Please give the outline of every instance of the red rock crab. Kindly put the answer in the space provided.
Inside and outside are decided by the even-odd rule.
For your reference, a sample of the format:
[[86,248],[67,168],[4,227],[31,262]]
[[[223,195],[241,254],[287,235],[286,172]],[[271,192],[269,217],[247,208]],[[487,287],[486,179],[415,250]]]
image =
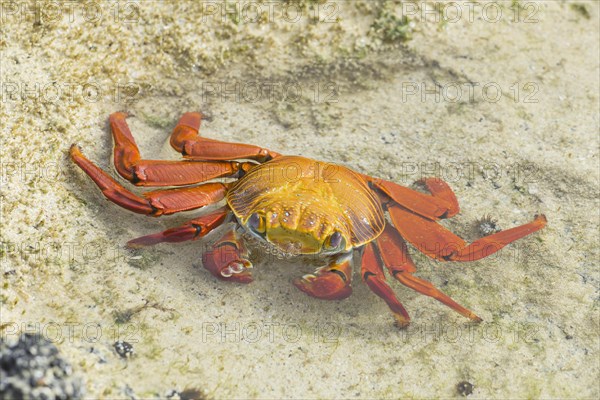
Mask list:
[[[324,256],[328,263],[314,273],[294,280],[295,286],[311,296],[323,299],[343,299],[351,294],[353,250],[362,251],[361,277],[371,290],[388,304],[399,327],[409,325],[409,315],[386,282],[384,270],[402,284],[439,301],[471,320],[480,321],[479,317],[444,294],[429,282],[414,275],[416,269],[408,253],[406,241],[428,256],[440,261],[474,261],[490,255],[512,242],[543,228],[546,223],[545,215],[537,215],[532,222],[486,236],[469,244],[436,222],[459,213],[459,205],[451,188],[439,178],[428,178],[421,181],[430,194],[422,193],[385,180],[364,175],[343,166],[296,156],[286,156],[258,146],[218,141],[199,136],[201,113],[186,113],[181,117],[170,138],[170,144],[186,159],[181,161],[146,160],[142,158],[125,120],[127,115],[118,111],[109,117],[114,141],[114,162],[117,172],[134,185],[152,187],[176,187],[146,192],[139,196],[128,190],[83,156],[78,146],[72,145],[70,152],[71,158],[98,186],[107,199],[134,212],[156,217],[199,208],[225,200],[224,206],[177,227],[129,241],[129,247],[139,247],[164,242],[179,242],[201,238],[217,227],[230,222],[235,222],[203,257],[203,266],[219,279],[244,283],[252,282],[252,264],[240,232],[245,231],[276,251],[297,254],[316,254]],[[228,181],[216,178],[235,178]]]

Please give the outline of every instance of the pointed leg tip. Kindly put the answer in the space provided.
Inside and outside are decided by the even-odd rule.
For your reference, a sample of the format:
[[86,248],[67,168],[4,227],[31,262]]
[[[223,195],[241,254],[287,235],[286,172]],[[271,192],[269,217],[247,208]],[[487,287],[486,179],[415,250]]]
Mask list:
[[534,218],[534,221],[543,223],[544,226],[547,222],[547,217],[543,214],[536,214]]
[[126,247],[132,249],[138,249],[157,244],[165,240],[163,235],[161,233],[157,234],[152,234],[133,239],[126,243]]
[[122,111],[116,111],[118,112],[111,113],[109,117],[109,120],[115,120],[120,119],[118,120],[123,120],[130,116],[129,113]]
[[477,324],[483,322],[483,319],[471,311],[466,309],[462,312],[455,310],[457,311],[464,316],[470,319],[470,322],[477,323]]
[[73,157],[81,154],[81,149],[76,143],[72,143],[70,147],[69,152],[72,158]]
[[139,243],[134,240],[130,240],[132,241],[128,241],[125,245],[126,248],[131,249],[139,249],[145,247],[143,244]]
[[410,324],[410,319],[398,314],[394,314],[394,324],[398,329],[402,330],[407,329]]
[[80,146],[76,144],[72,144],[70,147],[69,151],[69,155],[72,161],[74,162],[78,165],[83,168],[82,165],[88,163],[89,161],[83,154]]

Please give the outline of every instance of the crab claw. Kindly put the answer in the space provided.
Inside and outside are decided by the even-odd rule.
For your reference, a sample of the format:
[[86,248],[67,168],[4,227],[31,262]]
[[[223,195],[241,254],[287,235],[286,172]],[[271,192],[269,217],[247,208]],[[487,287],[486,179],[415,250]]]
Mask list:
[[250,269],[253,268],[252,263],[240,255],[237,247],[230,243],[225,243],[203,254],[203,265],[211,274],[219,279],[226,281],[230,281],[242,283],[249,283],[253,281]]
[[350,283],[341,271],[334,269],[321,268],[315,272],[316,275],[312,274],[308,274],[293,280],[293,284],[300,290],[313,297],[329,300],[340,300],[346,298],[351,295],[352,291]]
[[219,278],[223,280],[234,281],[244,283],[250,283],[253,279],[251,273],[248,269],[252,268],[251,262],[247,260],[236,260],[221,268]]

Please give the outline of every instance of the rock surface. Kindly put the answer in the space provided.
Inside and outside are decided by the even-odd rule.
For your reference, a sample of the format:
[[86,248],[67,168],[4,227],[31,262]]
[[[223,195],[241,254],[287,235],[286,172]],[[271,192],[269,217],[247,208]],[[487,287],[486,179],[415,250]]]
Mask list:
[[[36,332],[60,346],[61,353],[86,376],[86,394],[91,398],[161,398],[174,393],[219,398],[524,398],[599,398],[598,170],[599,94],[599,5],[593,1],[546,1],[452,2],[454,8],[435,9],[433,2],[299,0],[273,3],[273,12],[241,8],[253,2],[171,1],[111,2],[4,2],[0,33],[0,83],[1,220],[0,323],[2,337],[16,338],[19,332]],[[549,221],[546,229],[511,245],[495,255],[473,263],[437,263],[411,248],[419,274],[484,319],[477,326],[432,299],[390,282],[413,319],[407,331],[395,330],[388,308],[355,276],[352,297],[335,303],[309,298],[290,285],[293,278],[315,271],[311,264],[254,253],[254,282],[246,286],[219,282],[201,267],[201,255],[212,240],[129,251],[123,247],[127,240],[182,224],[190,215],[150,219],[108,204],[88,178],[67,159],[70,144],[79,143],[85,155],[110,172],[111,141],[106,117],[119,109],[131,113],[128,122],[145,158],[178,158],[167,144],[170,131],[182,113],[199,109],[205,116],[201,132],[209,138],[258,144],[285,154],[298,154],[343,165],[408,186],[423,176],[438,176],[452,185],[461,205],[461,213],[442,224],[470,242],[481,235],[481,219],[489,215],[502,230],[530,221],[536,213],[544,213]],[[121,358],[112,345],[122,340],[136,349],[131,357]]]

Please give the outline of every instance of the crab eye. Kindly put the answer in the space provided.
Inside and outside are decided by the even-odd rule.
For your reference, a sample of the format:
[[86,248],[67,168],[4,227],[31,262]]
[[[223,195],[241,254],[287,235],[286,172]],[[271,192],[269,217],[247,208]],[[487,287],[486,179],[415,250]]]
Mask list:
[[344,243],[344,239],[342,235],[339,231],[335,231],[329,238],[326,243],[326,248],[331,249],[336,249],[341,248]]
[[253,231],[257,233],[264,233],[265,231],[265,218],[257,213],[253,213],[248,219],[247,222],[247,226]]

